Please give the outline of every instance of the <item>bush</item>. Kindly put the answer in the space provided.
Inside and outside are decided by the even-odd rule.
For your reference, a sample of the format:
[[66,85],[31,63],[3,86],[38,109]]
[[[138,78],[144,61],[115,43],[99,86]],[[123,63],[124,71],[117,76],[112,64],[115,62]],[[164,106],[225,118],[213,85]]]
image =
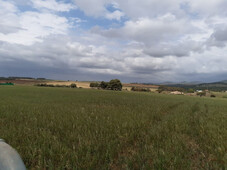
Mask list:
[[121,91],[122,89],[122,85],[121,81],[117,79],[115,79],[111,80],[108,84],[108,88],[112,90],[114,90]]
[[190,88],[190,90],[189,88],[187,92],[190,93],[194,93],[194,89]]
[[42,84],[36,84],[35,86],[48,87],[56,87],[52,84],[40,83]]
[[115,90],[120,91],[122,90],[122,84],[120,80],[116,79],[112,79],[110,82],[106,82],[102,81],[100,84],[100,86],[97,86],[103,89],[111,90]]
[[39,84],[35,84],[35,86],[47,86],[47,84],[45,83],[41,83]]
[[197,92],[197,95],[201,97],[206,95],[206,92],[204,91],[202,92]]
[[186,90],[180,87],[171,87],[162,85],[160,86],[159,87],[157,91],[160,93],[164,91],[178,91],[183,92]]
[[106,82],[102,81],[100,85],[101,88],[103,89],[107,89],[108,87],[108,82]]
[[69,87],[71,86],[63,85],[58,85],[60,84],[55,85],[51,84],[42,83],[40,84],[35,84],[35,86],[46,87]]
[[52,84],[47,84],[47,87],[56,87]]
[[132,87],[131,91],[135,91],[144,92],[150,92],[150,89],[148,88],[134,87]]
[[100,87],[100,83],[96,82],[92,82],[91,84],[90,82],[90,87]]
[[211,94],[210,97],[217,97],[213,94]]
[[74,83],[73,83],[69,86],[72,88],[77,88],[77,85]]

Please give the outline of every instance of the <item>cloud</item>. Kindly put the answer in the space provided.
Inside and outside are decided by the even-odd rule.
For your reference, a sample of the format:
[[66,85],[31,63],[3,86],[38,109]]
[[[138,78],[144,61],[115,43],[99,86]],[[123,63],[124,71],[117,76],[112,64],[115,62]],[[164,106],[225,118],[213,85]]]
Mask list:
[[[190,21],[186,20],[177,20],[175,16],[170,14],[166,14],[166,15],[159,17],[155,19],[145,18],[140,18],[137,20],[132,21],[132,20],[125,22],[124,26],[120,28],[111,28],[106,30],[99,27],[95,27],[91,29],[91,33],[98,34],[107,38],[112,39],[116,41],[120,41],[124,40],[128,42],[136,42],[141,45],[137,48],[141,48],[144,53],[154,57],[175,56],[180,57],[189,55],[193,52],[202,52],[203,48],[203,42],[199,39],[193,38],[193,34],[202,32],[201,28],[196,28]],[[187,25],[187,27],[184,26]]]
[[220,28],[219,28],[213,32],[213,33],[210,37],[207,42],[208,48],[214,46],[218,47],[222,47],[226,46],[227,40],[227,27],[225,26]]
[[[97,76],[100,80],[105,79],[111,79],[112,77],[123,78],[128,81],[134,81],[138,80],[146,82],[175,81],[179,79],[189,80],[194,79],[188,75],[193,74],[198,78],[202,75],[212,74],[216,73],[216,75],[227,71],[224,66],[227,64],[227,60],[222,59],[223,55],[221,49],[216,48],[201,54],[197,54],[190,57],[183,57],[179,58],[172,56],[168,56],[160,58],[152,57],[143,53],[143,51],[139,48],[134,48],[135,44],[125,47],[120,51],[114,54],[111,53],[111,49],[107,47],[103,47],[85,44],[83,44],[79,38],[77,42],[72,38],[70,38],[66,35],[55,35],[44,39],[43,42],[37,42],[30,46],[18,45],[19,44],[0,43],[0,49],[1,63],[8,63],[8,69],[12,73],[24,69],[21,73],[29,70],[33,70],[35,76],[40,68],[42,75],[44,70],[49,72],[45,75],[51,75],[57,78],[57,74],[62,75],[62,78],[73,79],[83,79],[83,75],[91,80],[95,80]],[[29,63],[35,68],[31,68],[25,65]],[[100,39],[96,39],[96,41],[103,41]],[[22,66],[14,66],[18,64]],[[75,73],[74,77],[72,73]],[[82,75],[78,75],[79,72]]]
[[[86,15],[96,17],[100,17],[105,18],[111,20],[116,20],[120,21],[122,17],[126,16],[125,15],[122,11],[119,10],[118,5],[116,2],[109,0],[101,0],[97,1],[85,0],[82,1],[78,0],[74,0],[76,4]],[[115,10],[112,12],[107,9],[108,5],[109,6],[110,6]]]
[[223,79],[224,73],[227,73],[226,67],[227,61],[225,56],[227,37],[227,19],[225,7],[227,5],[225,0],[208,1],[202,0],[127,0],[123,1],[117,0],[82,0],[64,1],[52,0],[48,1],[40,0],[28,0],[30,1],[18,0],[12,1],[0,0],[0,71],[6,75],[26,74],[26,72],[32,75],[59,79],[108,80],[112,78],[121,78],[125,81],[136,82],[134,81],[150,82],[191,80],[214,80],[218,78]]
[[190,0],[186,1],[190,9],[193,13],[197,13],[198,14],[202,17],[203,16],[208,17],[218,15],[223,15],[223,16],[227,14],[226,9],[227,2],[224,0],[210,0],[208,4],[206,0]]
[[18,16],[16,14],[18,10],[18,8],[13,4],[9,2],[0,0],[0,30],[0,34],[5,34],[15,32],[19,29],[20,29],[20,25],[18,21]]
[[123,16],[124,18],[124,13],[118,10],[115,11],[111,13],[107,13],[106,16],[106,18],[111,20],[115,19],[119,21],[119,19],[120,21]]
[[227,27],[223,28],[220,29],[215,31],[212,35],[212,37],[218,41],[227,41]]
[[184,57],[189,56],[194,52],[199,52],[197,53],[203,52],[203,44],[199,42],[191,41],[186,41],[184,42],[178,43],[160,44],[153,46],[144,48],[144,53],[150,55],[150,56],[159,57],[169,56]]
[[35,8],[40,9],[48,9],[54,11],[63,12],[67,12],[73,9],[76,9],[76,6],[72,4],[68,3],[60,2],[55,1],[57,0],[47,0],[49,1],[43,0],[31,0]]
[[226,15],[227,13],[225,8],[227,4],[226,0],[211,0],[208,2],[205,0],[139,0],[141,1],[135,0],[123,0],[125,1],[119,0],[85,0],[81,1],[77,0],[74,0],[77,5],[88,15],[93,16],[102,16],[106,11],[106,6],[115,4],[115,6],[123,11],[127,16],[131,18],[136,19],[143,17],[147,17],[152,18],[163,15],[167,13],[171,13],[177,16],[178,18],[185,17],[189,15],[210,16],[219,14]]
[[25,12],[19,11],[19,9],[13,4],[8,2],[2,1],[4,3],[1,3],[0,8],[0,12],[1,16],[0,19],[1,23],[0,32],[0,41],[5,41],[5,42],[22,44],[26,45],[30,45],[34,43],[35,42],[41,42],[43,37],[50,36],[48,35],[55,34],[66,34],[68,29],[70,28],[70,24],[67,18],[59,16],[58,15],[46,12],[24,11]]
[[74,0],[76,5],[82,10],[84,11],[86,15],[97,17],[103,16],[106,12],[107,14],[107,10],[104,6],[111,2],[109,1],[111,0],[100,0],[96,1],[88,0]]
[[109,30],[93,29],[93,33],[98,33],[104,36],[111,38],[125,38],[129,40],[135,40],[139,42],[151,43],[159,41],[163,39],[170,39],[175,36],[179,35],[179,34],[184,32],[184,30],[183,23],[176,21],[172,15],[168,15],[160,18],[155,19],[143,18],[139,18],[138,20],[132,21],[132,20],[125,22],[124,26],[120,28],[114,29],[110,28]]

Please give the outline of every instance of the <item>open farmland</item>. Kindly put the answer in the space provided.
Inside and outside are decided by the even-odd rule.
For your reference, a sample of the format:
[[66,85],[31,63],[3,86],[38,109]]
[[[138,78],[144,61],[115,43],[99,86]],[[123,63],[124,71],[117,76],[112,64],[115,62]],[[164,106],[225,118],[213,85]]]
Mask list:
[[[0,80],[0,84],[1,83],[11,82],[17,85],[31,85],[40,84],[57,85],[64,86],[62,85],[69,86],[72,84],[76,84],[78,88],[79,87],[87,89],[91,89],[90,84],[92,81],[70,81],[54,80],[50,80],[46,79],[42,80],[32,79],[14,79],[10,80],[11,79],[7,80]],[[159,86],[157,85],[148,85],[136,83],[123,83],[123,90],[128,90],[130,91],[132,87],[148,88],[149,89],[152,91],[156,91],[157,90]]]
[[205,98],[148,93],[118,92],[101,90],[85,89],[55,88],[47,88],[28,86],[15,86],[10,87],[2,86],[0,90],[0,137],[4,139],[18,151],[22,157],[28,169],[210,169],[226,169],[227,157],[227,99],[221,98]]
[[75,81],[48,81],[47,84],[60,85],[65,85],[70,86],[72,84],[76,84],[78,88],[79,87],[86,88],[90,88],[90,82]]
[[[45,82],[48,84],[59,85],[68,85],[68,86],[74,83],[78,86],[76,87],[88,88],[86,89],[90,88],[90,83],[92,82],[86,81],[58,81],[52,80],[54,81],[49,81]],[[149,85],[141,84],[137,83],[139,84],[131,83],[123,83],[122,86],[123,84],[123,88],[121,89],[125,90],[129,90],[130,91],[132,87],[148,88],[149,89],[152,91],[156,91],[157,90],[159,86],[157,85]]]

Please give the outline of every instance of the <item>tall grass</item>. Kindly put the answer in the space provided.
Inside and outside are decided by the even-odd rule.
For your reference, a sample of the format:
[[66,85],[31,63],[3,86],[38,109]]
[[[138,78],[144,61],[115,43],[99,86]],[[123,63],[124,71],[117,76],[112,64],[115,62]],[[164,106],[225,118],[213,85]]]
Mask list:
[[97,90],[73,89],[49,88],[14,86],[16,87],[0,87],[0,138],[4,139],[18,151],[22,157],[28,169],[217,169],[226,168],[227,158],[227,99],[193,97],[166,95],[149,93],[117,92]]

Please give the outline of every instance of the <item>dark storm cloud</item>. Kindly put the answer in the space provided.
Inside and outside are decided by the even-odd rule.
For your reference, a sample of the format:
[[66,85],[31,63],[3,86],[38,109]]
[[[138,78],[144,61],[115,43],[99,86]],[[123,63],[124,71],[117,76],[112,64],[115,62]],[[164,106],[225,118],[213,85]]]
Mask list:
[[214,32],[210,37],[207,42],[208,47],[212,46],[223,47],[226,45],[227,39],[227,27],[223,27],[219,28],[216,30]]

